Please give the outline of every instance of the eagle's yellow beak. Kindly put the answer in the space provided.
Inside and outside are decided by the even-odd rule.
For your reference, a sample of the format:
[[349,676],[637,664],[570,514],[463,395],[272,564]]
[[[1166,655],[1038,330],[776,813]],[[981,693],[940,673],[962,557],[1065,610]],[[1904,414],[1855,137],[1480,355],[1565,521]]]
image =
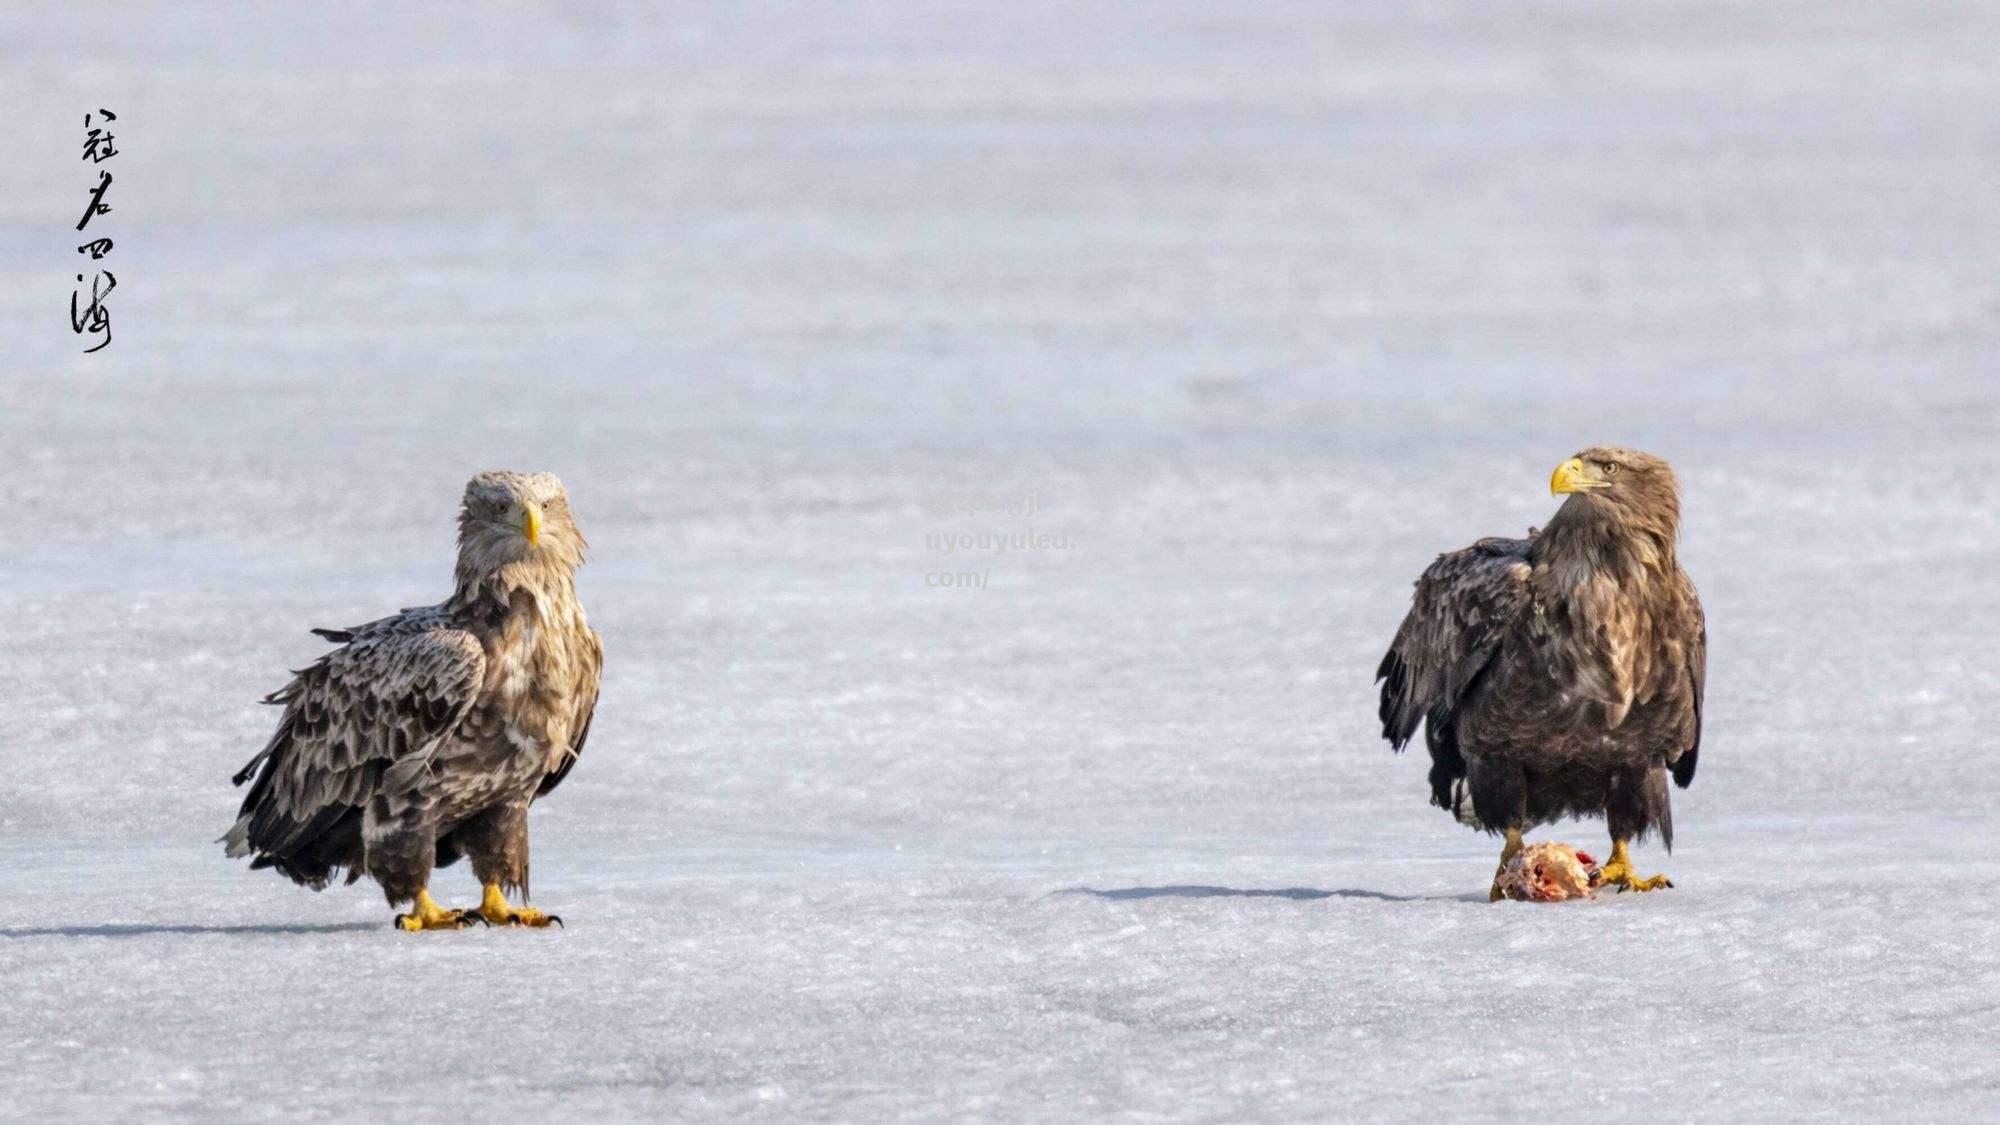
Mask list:
[[1573,458],[1558,465],[1553,472],[1550,485],[1552,495],[1558,495],[1585,491],[1592,487],[1593,482],[1588,479],[1583,461],[1578,458]]
[[542,515],[539,506],[531,503],[523,505],[520,529],[532,548],[538,545],[542,522]]

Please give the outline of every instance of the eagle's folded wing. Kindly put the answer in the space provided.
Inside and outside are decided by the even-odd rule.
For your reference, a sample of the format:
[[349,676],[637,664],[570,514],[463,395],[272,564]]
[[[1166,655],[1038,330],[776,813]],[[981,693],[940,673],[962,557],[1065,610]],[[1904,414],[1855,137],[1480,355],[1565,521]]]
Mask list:
[[1706,669],[1706,639],[1705,616],[1692,583],[1683,572],[1680,577],[1685,593],[1684,605],[1692,620],[1687,625],[1694,637],[1685,658],[1692,694],[1692,727],[1687,746],[1669,759],[1674,780],[1679,787],[1685,788],[1690,785],[1695,773],[1701,741]]
[[1529,539],[1488,538],[1468,548],[1440,555],[1416,583],[1413,603],[1376,675],[1382,683],[1379,712],[1385,736],[1398,751],[1408,743],[1421,720],[1430,719],[1434,735],[1448,720],[1470,686],[1498,651],[1507,629],[1531,609]]
[[601,639],[593,629],[586,632],[589,642],[575,670],[574,686],[576,711],[569,728],[574,732],[570,745],[538,785],[536,797],[549,793],[565,778],[580,756],[587,738],[598,697],[602,660]]
[[354,865],[360,813],[390,767],[428,754],[439,739],[455,727],[475,700],[484,676],[485,659],[479,641],[468,632],[445,626],[434,611],[419,610],[356,629],[322,633],[346,644],[297,674],[292,683],[265,701],[286,707],[278,729],[264,749],[234,777],[237,784],[257,776],[225,841],[230,855],[257,854],[257,867],[276,866],[299,882],[323,886],[334,867]]

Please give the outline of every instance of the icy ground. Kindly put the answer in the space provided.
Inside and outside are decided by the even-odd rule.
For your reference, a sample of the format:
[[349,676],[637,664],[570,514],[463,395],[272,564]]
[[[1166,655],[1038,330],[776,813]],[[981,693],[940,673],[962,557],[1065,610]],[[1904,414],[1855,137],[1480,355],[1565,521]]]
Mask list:
[[[1003,5],[688,9],[651,28],[598,4],[430,11],[53,4],[0,7],[0,530],[0,1116],[487,1119],[528,1115],[829,1118],[1990,1119],[2000,1092],[2000,833],[1995,827],[2000,439],[2000,17],[1983,5],[1463,3],[1143,6],[1136,15]],[[253,701],[321,649],[306,627],[352,623],[447,592],[452,508],[466,476],[490,464],[561,472],[596,550],[581,587],[610,655],[586,761],[535,816],[535,897],[567,930],[402,936],[370,886],[312,894],[226,861],[214,845],[240,795],[226,783],[275,719]],[[1676,890],[1563,908],[1484,903],[1496,845],[1426,806],[1423,756],[1392,757],[1374,730],[1371,673],[1419,570],[1437,551],[1544,520],[1549,466],[1597,440],[1669,455],[1686,483],[1685,559],[1709,604],[1713,647],[1707,740],[1695,788],[1677,795],[1678,850],[1640,853]],[[85,358],[64,322],[88,168],[73,159],[84,108],[119,111],[113,347]],[[969,560],[927,549],[925,536],[1034,527],[1070,544]],[[927,498],[1031,494],[1035,515],[937,513]],[[930,588],[925,575],[964,569],[984,588]],[[438,880],[448,901],[473,895],[462,867]],[[1546,834],[1601,847],[1596,822]]]

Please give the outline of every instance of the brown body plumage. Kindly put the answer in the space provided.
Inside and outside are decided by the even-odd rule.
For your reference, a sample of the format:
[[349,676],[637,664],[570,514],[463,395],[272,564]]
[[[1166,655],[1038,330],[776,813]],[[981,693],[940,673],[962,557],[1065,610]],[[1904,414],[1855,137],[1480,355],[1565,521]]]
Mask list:
[[1413,604],[1379,670],[1384,736],[1400,750],[1423,722],[1430,751],[1433,802],[1476,827],[1509,834],[1511,851],[1522,830],[1567,816],[1605,815],[1614,841],[1614,879],[1627,842],[1657,829],[1670,849],[1673,832],[1667,776],[1685,788],[1693,778],[1700,739],[1706,639],[1700,600],[1675,556],[1680,512],[1676,481],[1666,461],[1635,451],[1599,446],[1559,466],[1551,489],[1569,497],[1545,528],[1526,539],[1488,539],[1438,558],[1417,583]]
[[561,483],[553,475],[486,472],[468,483],[461,513],[455,589],[447,600],[350,629],[314,631],[343,646],[297,674],[289,685],[266,700],[286,707],[276,734],[234,780],[256,778],[225,841],[228,850],[318,890],[344,868],[350,882],[365,873],[379,882],[392,905],[417,900],[416,929],[463,923],[471,912],[436,912],[424,892],[432,870],[467,856],[488,892],[486,919],[535,922],[547,916],[494,904],[501,890],[528,890],[527,806],[562,781],[584,746],[597,696],[602,647],[576,596],[573,578],[587,545],[573,522]]

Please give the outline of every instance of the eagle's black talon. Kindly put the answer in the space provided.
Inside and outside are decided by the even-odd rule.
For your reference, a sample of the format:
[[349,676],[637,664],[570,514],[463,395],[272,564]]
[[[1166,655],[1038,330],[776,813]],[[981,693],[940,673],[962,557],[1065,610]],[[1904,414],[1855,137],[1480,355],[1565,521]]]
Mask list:
[[560,928],[565,928],[561,917],[550,913],[549,918],[549,923]]

